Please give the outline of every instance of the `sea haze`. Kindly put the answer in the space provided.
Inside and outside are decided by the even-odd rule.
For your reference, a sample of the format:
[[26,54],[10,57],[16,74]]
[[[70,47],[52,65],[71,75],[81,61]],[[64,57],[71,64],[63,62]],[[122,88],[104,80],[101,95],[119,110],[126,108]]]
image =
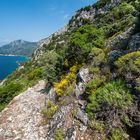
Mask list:
[[15,69],[19,67],[20,66],[16,63],[19,62],[23,62],[28,60],[28,58],[23,56],[0,56],[0,80],[3,80],[5,78],[15,70],[17,70]]

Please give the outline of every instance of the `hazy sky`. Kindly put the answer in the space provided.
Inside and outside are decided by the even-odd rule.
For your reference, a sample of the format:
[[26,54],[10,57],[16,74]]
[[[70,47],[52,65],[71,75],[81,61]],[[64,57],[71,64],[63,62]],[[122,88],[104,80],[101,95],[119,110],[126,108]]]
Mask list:
[[14,40],[21,39],[31,41],[35,41],[39,40],[48,36],[52,33],[56,31],[60,28],[64,26],[75,12],[75,11],[84,6],[91,4],[92,4],[97,0],[0,0],[0,45],[4,42],[8,42]]

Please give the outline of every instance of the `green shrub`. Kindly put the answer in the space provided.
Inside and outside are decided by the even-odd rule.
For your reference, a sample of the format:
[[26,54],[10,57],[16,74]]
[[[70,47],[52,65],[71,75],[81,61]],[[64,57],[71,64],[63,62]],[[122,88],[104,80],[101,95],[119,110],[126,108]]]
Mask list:
[[55,131],[54,136],[54,140],[63,140],[65,133],[64,135],[64,130],[62,129],[58,129],[56,130]]
[[136,52],[132,52],[125,55],[119,58],[115,63],[115,64],[118,68],[120,73],[124,74],[129,72],[136,73],[140,73],[140,51],[134,51]]
[[125,15],[125,19],[130,16],[133,12],[133,6],[131,4],[124,2],[118,6],[114,8],[109,12],[106,14],[105,15],[103,18],[102,20],[101,18],[102,22],[104,18],[105,19],[104,24],[106,21],[107,24],[113,22],[113,23],[118,20],[123,19]]
[[136,18],[135,19],[135,15],[133,15],[134,9],[134,7],[130,4],[126,2],[122,2],[121,4],[115,7],[108,12],[104,14],[100,14],[99,17],[97,14],[96,19],[96,20],[94,24],[99,28],[102,28],[105,34],[106,38],[108,38],[122,32],[133,24]]
[[84,9],[84,10],[89,11],[90,11],[91,7],[92,6],[86,6]]
[[98,67],[92,66],[89,68],[89,72],[92,74],[99,74],[100,72],[100,68]]
[[128,17],[124,20],[119,20],[121,21],[110,24],[105,27],[106,29],[106,30],[105,34],[106,38],[113,37],[123,32],[124,30],[132,25],[135,19],[133,16],[130,16]]
[[58,106],[56,105],[51,101],[49,101],[47,105],[47,107],[43,108],[41,111],[42,114],[49,119],[51,119],[58,109]]
[[0,103],[0,113],[6,106],[6,104],[4,104]]
[[99,111],[101,110],[102,106],[109,106],[110,108],[114,107],[118,109],[126,109],[131,105],[132,101],[132,96],[129,92],[129,90],[125,87],[123,82],[121,81],[114,81],[107,83],[103,86],[99,88],[95,91],[93,90],[92,94],[90,95],[89,100],[90,101],[87,106],[86,109],[87,113],[92,117],[94,114],[94,112]]
[[129,118],[128,116],[123,116],[122,121],[125,125],[129,127],[133,127],[133,123],[132,122]]
[[[120,57],[115,63],[115,65],[116,65],[118,69],[118,73],[125,78],[127,82],[131,82],[131,85],[134,91],[135,89],[138,93],[140,90],[140,82],[139,77],[137,77],[140,73],[140,51],[134,51],[136,52],[132,52]],[[135,83],[136,84],[132,85],[132,80],[134,84]]]
[[91,60],[89,61],[92,61],[92,65],[97,66],[101,65],[100,64],[105,62],[106,61],[105,54],[103,50],[98,48],[92,48],[91,53],[90,51],[89,57]]
[[43,69],[41,68],[37,68],[33,70],[28,74],[28,79],[31,80],[38,79],[42,78],[43,74]]
[[59,74],[62,70],[63,61],[61,56],[54,51],[47,51],[40,59],[38,63],[38,65],[43,66],[44,70],[43,72],[43,76],[46,80],[47,82],[51,84],[55,81],[57,80],[57,75],[59,75]]
[[81,21],[83,26],[84,25],[85,25],[90,23],[90,19],[88,18],[84,18],[80,20],[83,20]]
[[106,78],[107,77],[96,75],[95,75],[93,79],[94,80],[92,80],[86,84],[86,93],[91,94],[94,92],[92,91],[96,91],[96,90],[99,86],[105,82]]
[[102,30],[97,29],[95,26],[91,25],[87,25],[80,27],[78,30],[71,35],[70,40],[71,44],[78,47],[85,49],[85,51],[91,50],[93,47],[97,47],[102,48],[104,45],[104,41],[103,34]]
[[92,120],[90,123],[90,127],[93,129],[98,130],[96,131],[102,132],[104,128],[105,127],[103,123],[96,120]]
[[126,135],[122,129],[120,128],[114,128],[112,131],[112,133],[109,139],[112,140],[124,140],[125,139],[125,135]]
[[99,0],[98,2],[93,5],[93,7],[96,7],[94,8],[99,9],[103,7],[109,2],[112,0]]
[[[44,44],[43,43],[43,48],[47,48],[48,51],[50,51],[54,49],[56,47],[51,44],[48,45]],[[52,39],[53,39],[53,38],[52,37]]]
[[20,83],[14,83],[12,82],[2,87],[0,87],[0,107],[1,105],[0,109],[1,107],[0,111],[4,108],[6,104],[10,102],[17,94],[18,96],[18,93],[22,91],[23,87]]
[[102,31],[102,30],[99,29],[94,26],[90,25],[86,25],[81,27],[71,34],[70,39],[70,46],[68,48],[68,57],[67,55],[69,62],[80,62],[80,63],[84,61],[89,53],[92,49],[93,48],[95,47],[102,48],[104,47],[104,35]]

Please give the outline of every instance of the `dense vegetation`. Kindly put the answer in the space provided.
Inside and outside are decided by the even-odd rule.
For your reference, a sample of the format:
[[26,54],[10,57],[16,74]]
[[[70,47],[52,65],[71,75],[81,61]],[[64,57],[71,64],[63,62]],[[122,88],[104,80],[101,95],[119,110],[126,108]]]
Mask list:
[[[71,29],[73,23],[79,22],[78,26],[74,27],[66,33],[59,35],[53,35],[49,44],[43,44],[43,55],[24,64],[24,68],[16,71],[11,75],[7,79],[3,86],[0,87],[0,111],[11,101],[13,97],[17,95],[22,91],[35,84],[39,79],[46,79],[46,88],[48,92],[51,87],[55,87],[57,99],[56,97],[58,105],[66,96],[70,96],[73,93],[77,79],[77,72],[83,67],[88,67],[91,77],[91,79],[85,85],[85,91],[82,96],[82,100],[86,100],[87,104],[85,110],[90,118],[89,129],[99,131],[97,132],[105,135],[107,139],[114,140],[120,140],[124,139],[129,130],[137,126],[137,120],[140,120],[139,104],[140,84],[140,50],[127,50],[127,43],[120,43],[121,39],[118,38],[117,42],[112,46],[111,42],[107,47],[108,42],[114,41],[116,37],[126,31],[135,24],[140,25],[138,24],[139,18],[139,1],[123,0],[117,6],[112,8],[107,12],[103,13],[99,13],[94,17],[95,21],[92,21],[85,19],[83,24],[83,20],[78,21],[76,17],[79,17],[81,11],[89,11],[93,8],[99,9],[106,5],[110,1],[106,0],[101,0],[94,5],[85,8],[78,11],[77,15],[73,17],[69,24]],[[51,102],[49,102],[46,108],[42,108],[42,114],[49,119],[51,119],[60,106]],[[112,60],[110,60],[109,53],[115,51],[121,53]],[[63,137],[63,130],[58,130],[55,134],[56,139]],[[139,31],[134,29],[131,36]],[[116,122],[116,126],[111,125]],[[121,44],[121,47],[116,45]],[[135,108],[131,107],[135,105]],[[129,36],[127,41],[130,39]]]
[[101,110],[102,106],[108,106],[110,108],[115,108],[113,107],[120,109],[127,109],[132,103],[132,96],[129,92],[128,90],[124,85],[122,81],[113,81],[108,83],[107,83],[103,86],[94,91],[94,89],[92,92],[90,96],[89,97],[90,102],[87,106],[87,113],[88,111],[91,116],[93,116],[95,111],[96,112],[97,112]]

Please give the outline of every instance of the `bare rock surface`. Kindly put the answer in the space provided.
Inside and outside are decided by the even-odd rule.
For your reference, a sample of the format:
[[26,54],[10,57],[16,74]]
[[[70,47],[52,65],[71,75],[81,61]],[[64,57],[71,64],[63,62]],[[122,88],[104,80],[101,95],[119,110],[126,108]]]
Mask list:
[[42,92],[42,88],[43,90],[45,86],[45,82],[42,80],[43,81],[39,81],[34,87],[30,88],[26,91],[22,93],[13,99],[9,105],[0,113],[0,140],[43,140],[43,129],[41,125],[42,120],[42,116],[40,113],[41,108],[44,106],[45,100],[45,96]]
[[119,34],[116,36],[112,38],[106,42],[106,46],[109,47],[116,49],[121,49],[121,47],[126,45],[129,41],[131,35],[134,30],[135,26],[135,23],[133,26],[129,28],[124,32],[120,34]]
[[127,48],[128,50],[133,51],[140,50],[140,33],[133,35],[129,43]]

